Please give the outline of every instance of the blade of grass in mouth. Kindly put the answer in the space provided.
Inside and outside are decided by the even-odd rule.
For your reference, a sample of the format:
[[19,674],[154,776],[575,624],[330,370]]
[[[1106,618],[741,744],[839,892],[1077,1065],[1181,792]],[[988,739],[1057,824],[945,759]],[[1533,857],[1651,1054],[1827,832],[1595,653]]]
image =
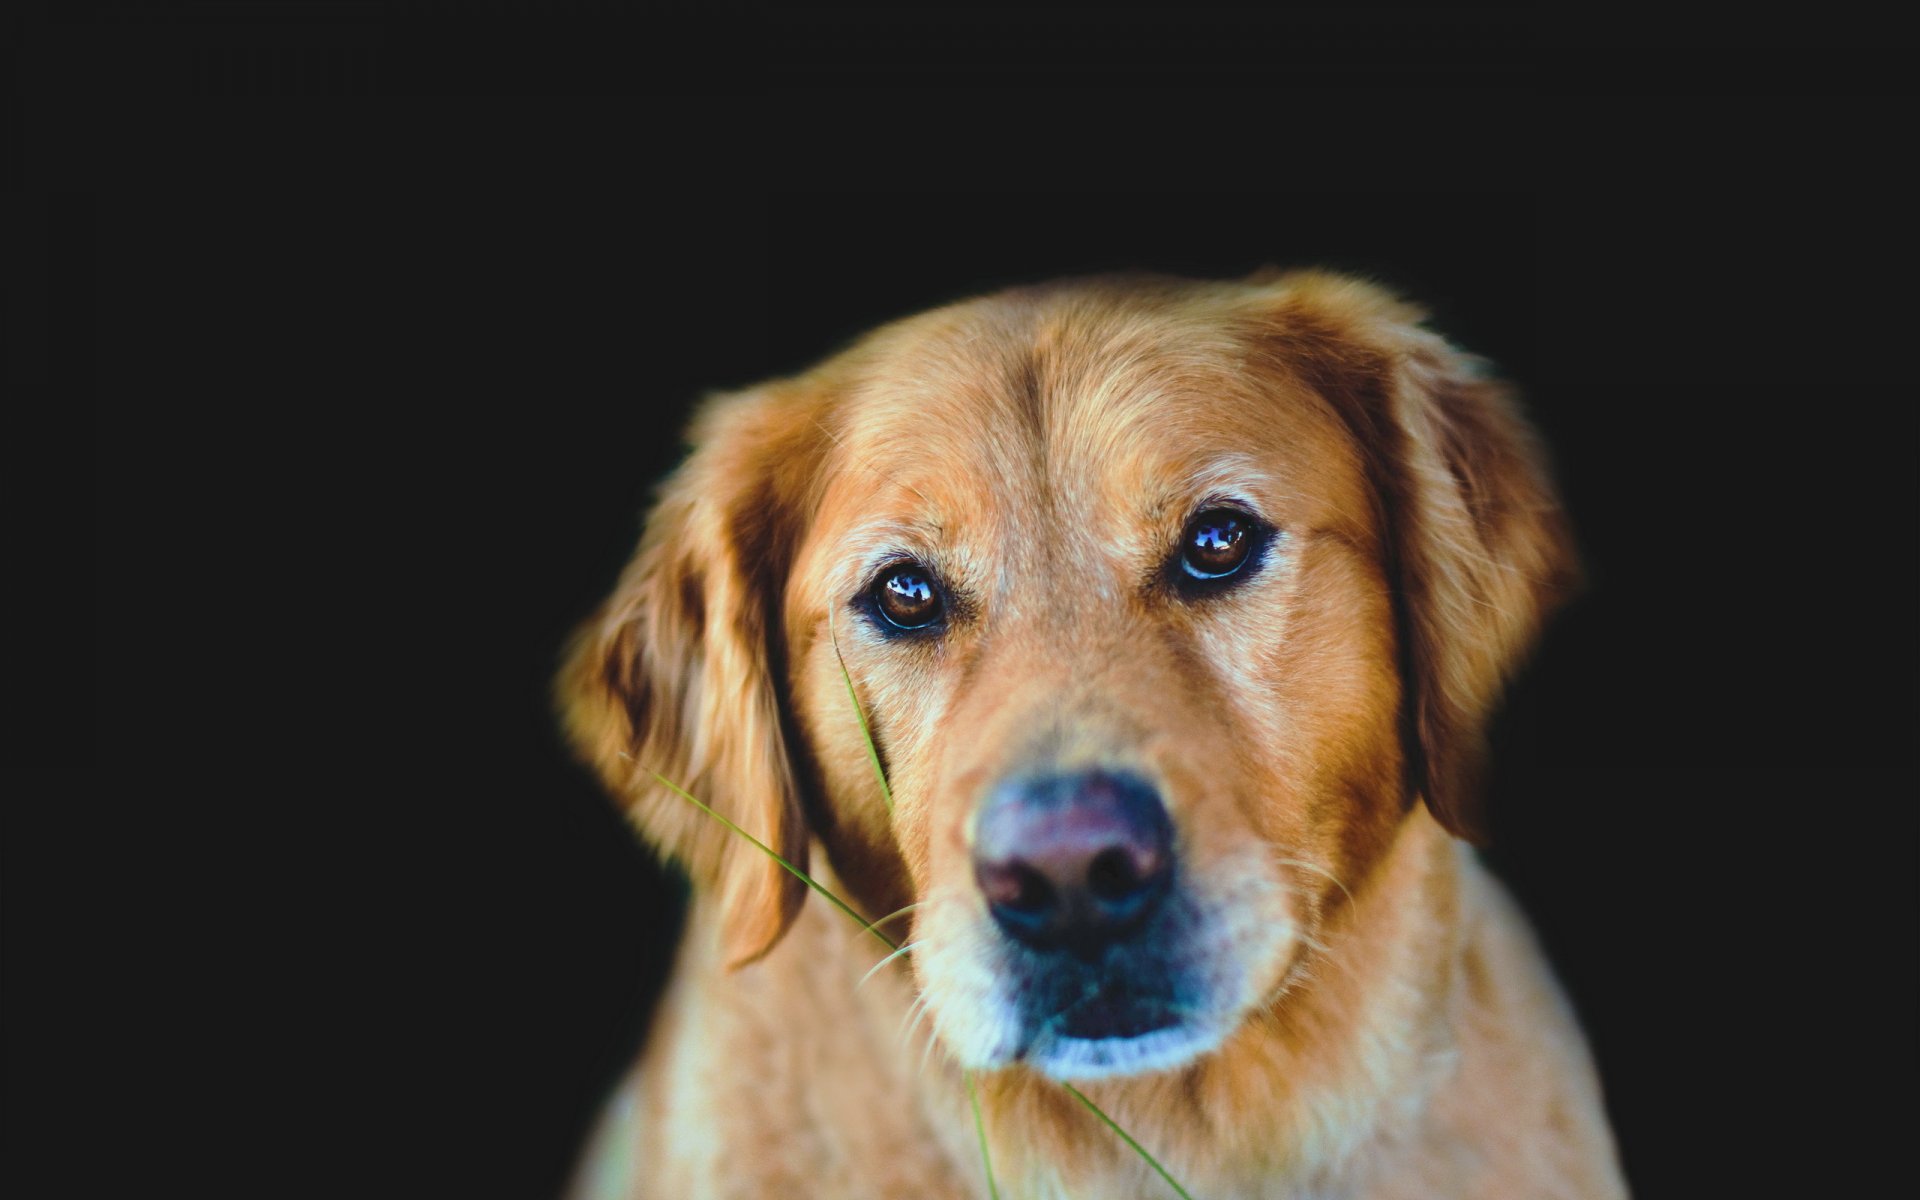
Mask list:
[[1189,1193],[1171,1176],[1161,1164],[1110,1117],[1081,1092],[1070,1084],[1062,1082],[1061,1086],[1092,1112],[1121,1138],[1155,1171],[1164,1179],[1183,1200],[1193,1200]]
[[973,1115],[980,1146],[982,1160],[991,1200],[999,1200],[999,1194],[993,1171],[987,1138],[978,1097],[975,1072],[968,1071],[965,1076]]

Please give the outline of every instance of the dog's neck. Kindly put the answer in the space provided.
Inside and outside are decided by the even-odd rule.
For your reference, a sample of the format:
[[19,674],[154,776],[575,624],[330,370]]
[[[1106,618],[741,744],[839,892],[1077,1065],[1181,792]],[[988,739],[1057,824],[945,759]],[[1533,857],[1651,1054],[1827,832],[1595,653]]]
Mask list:
[[[1356,899],[1329,919],[1305,967],[1269,1008],[1250,1017],[1220,1050],[1180,1070],[1083,1086],[1082,1091],[1147,1148],[1195,1195],[1271,1195],[1275,1179],[1294,1180],[1302,1196],[1336,1195],[1396,1142],[1417,1137],[1428,1098],[1452,1065],[1460,935],[1458,861],[1451,838],[1420,809],[1414,809],[1372,876],[1354,888]],[[796,1029],[788,1036],[835,1041],[809,1058],[833,1062],[834,1077],[818,1084],[867,1102],[848,1111],[848,1121],[874,1121],[871,1096],[897,1094],[903,1103],[883,1117],[904,1139],[889,1153],[936,1153],[953,1178],[983,1177],[965,1077],[930,1040],[906,962],[898,959],[855,987],[887,950],[823,904],[813,903],[767,960],[717,982],[720,989],[747,984],[764,999],[818,992],[844,977],[845,1001],[821,1010],[841,1013],[871,1057],[867,1062],[846,1061],[846,1029]],[[1022,1067],[980,1074],[976,1081],[995,1173],[1005,1195],[1159,1195],[1167,1186],[1063,1087]],[[836,884],[821,854],[818,875],[829,888]]]

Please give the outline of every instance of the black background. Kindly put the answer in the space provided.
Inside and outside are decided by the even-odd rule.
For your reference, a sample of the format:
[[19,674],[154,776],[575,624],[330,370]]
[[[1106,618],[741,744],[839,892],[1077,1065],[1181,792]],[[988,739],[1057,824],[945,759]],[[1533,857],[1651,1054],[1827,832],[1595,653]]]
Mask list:
[[559,5],[550,21],[385,20],[367,6],[196,6],[160,19],[110,6],[34,29],[17,52],[8,159],[26,217],[9,236],[8,625],[5,872],[6,1170],[40,1194],[93,1194],[99,1171],[301,1186],[335,1175],[371,1194],[552,1195],[597,1101],[638,1047],[681,901],[555,738],[545,691],[564,635],[611,586],[697,397],[804,367],[880,321],[1006,284],[1109,268],[1232,277],[1274,263],[1366,272],[1430,306],[1437,327],[1517,380],[1553,452],[1590,575],[1586,592],[1559,617],[1496,727],[1492,861],[1531,915],[1590,1032],[1635,1193],[1859,1188],[1907,1133],[1914,1062],[1916,409],[1909,364],[1912,196],[1896,183],[1912,107],[1889,92],[1893,58],[1828,40],[1743,51],[1649,38],[1632,52],[1570,47],[1501,10],[1431,15],[1386,38],[1360,20],[975,19],[754,16],[608,21],[596,5]]

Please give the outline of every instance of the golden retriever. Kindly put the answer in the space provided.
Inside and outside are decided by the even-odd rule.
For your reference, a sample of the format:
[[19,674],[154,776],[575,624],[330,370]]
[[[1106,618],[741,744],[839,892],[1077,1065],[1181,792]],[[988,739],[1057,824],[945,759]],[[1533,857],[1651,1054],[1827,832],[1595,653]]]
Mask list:
[[[1262,274],[1241,283],[1116,276],[1017,289],[890,324],[804,375],[709,402],[614,594],[571,645],[557,688],[566,730],[652,846],[691,877],[695,894],[679,959],[641,1061],[607,1114],[575,1186],[583,1197],[988,1196],[968,1080],[1000,1196],[1093,1198],[1173,1195],[1166,1182],[1062,1083],[1078,1088],[1195,1197],[1608,1197],[1625,1191],[1584,1039],[1519,913],[1463,842],[1481,835],[1474,794],[1488,710],[1574,571],[1564,519],[1506,388],[1421,324],[1422,314],[1371,285],[1321,273]],[[895,933],[909,951],[866,976],[888,953],[790,872],[659,779],[684,789]]]

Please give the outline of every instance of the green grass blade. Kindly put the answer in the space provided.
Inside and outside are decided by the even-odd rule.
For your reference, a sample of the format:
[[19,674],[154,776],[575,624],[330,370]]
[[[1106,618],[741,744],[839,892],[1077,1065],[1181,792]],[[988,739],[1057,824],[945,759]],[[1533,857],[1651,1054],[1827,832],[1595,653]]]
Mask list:
[[656,780],[752,844],[785,869],[827,900],[892,950],[898,950],[898,944],[883,934],[836,895],[775,851],[671,781],[657,772],[649,771]]
[[1102,1110],[1076,1088],[1064,1082],[1060,1085],[1133,1148],[1149,1166],[1153,1168],[1183,1200],[1193,1200],[1189,1193],[1177,1182],[1155,1158]]
[[[858,699],[857,693],[837,641],[837,633],[833,628],[830,610],[830,637],[850,702],[861,729],[869,760],[890,815],[895,809],[889,781],[879,758],[868,720]],[[991,1200],[999,1200],[999,1194],[992,1166],[988,1143],[973,1072],[966,1072],[965,1077]],[[879,919],[885,921],[917,906],[917,902]]]
[[982,1113],[978,1098],[974,1072],[969,1071],[965,1073],[968,1092],[980,1145],[982,1159],[989,1188],[991,1200],[999,1200],[999,1194],[992,1167],[987,1137],[984,1128]]
[[830,639],[839,664],[848,695],[862,731],[867,753],[889,813],[893,812],[894,804],[889,783],[880,761],[867,718],[859,701],[847,667],[837,642],[837,634],[833,629],[830,609]]
[[[885,916],[878,916],[869,922],[860,922],[860,933],[872,933],[898,916],[908,908],[920,908],[920,904],[909,904],[904,908],[897,908]],[[897,947],[902,953],[906,947],[902,947],[892,939],[881,937],[881,941],[885,941],[889,947]]]

